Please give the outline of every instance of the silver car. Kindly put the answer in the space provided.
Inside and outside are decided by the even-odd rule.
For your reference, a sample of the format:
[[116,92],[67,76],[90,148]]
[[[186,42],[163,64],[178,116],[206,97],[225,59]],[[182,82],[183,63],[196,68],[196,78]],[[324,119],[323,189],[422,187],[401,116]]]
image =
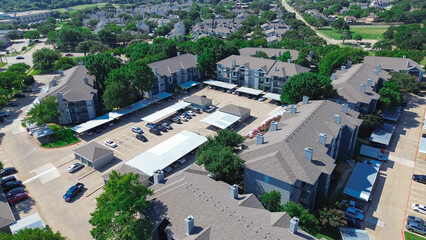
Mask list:
[[408,222],[406,226],[407,230],[410,230],[408,231],[414,232],[418,234],[425,235],[426,233],[423,225],[420,224],[416,222]]

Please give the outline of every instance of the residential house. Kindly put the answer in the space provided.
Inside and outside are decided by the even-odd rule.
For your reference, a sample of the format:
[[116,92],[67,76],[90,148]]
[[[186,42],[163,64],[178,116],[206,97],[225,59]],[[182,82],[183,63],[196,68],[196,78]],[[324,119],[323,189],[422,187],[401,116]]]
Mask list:
[[150,187],[154,192],[153,196],[148,196],[149,205],[145,214],[148,220],[153,224],[152,239],[218,240],[229,239],[283,239],[290,240],[309,239],[314,240],[315,238],[297,227],[297,220],[293,219],[285,212],[271,212],[265,209],[260,202],[253,194],[238,194],[238,185],[231,186],[226,183],[208,178],[208,173],[200,167],[193,165],[180,174],[168,178],[166,183],[155,184]]
[[41,100],[48,96],[57,96],[58,105],[58,109],[60,113],[59,122],[64,125],[73,124],[87,121],[94,118],[96,116],[97,96],[97,91],[95,87],[95,77],[88,74],[85,66],[81,64],[65,71],[61,72],[59,76],[55,76],[49,83],[48,91],[41,98]]
[[246,56],[233,55],[218,62],[217,63],[217,79],[221,81],[262,90],[266,92],[278,93],[282,93],[282,88],[290,77],[302,72],[306,72],[310,71],[308,68],[291,63],[265,59],[260,60],[259,58]]
[[328,195],[330,182],[337,160],[345,160],[354,153],[358,130],[362,120],[357,118],[359,113],[349,109],[347,104],[341,105],[329,100],[310,101],[306,96],[302,103],[288,107],[286,112],[282,116],[280,121],[271,123],[270,131],[262,135],[256,136],[252,139],[248,139],[244,142],[245,148],[238,154],[244,161],[244,193],[252,193],[259,198],[261,194],[275,190],[281,192],[281,204],[290,201],[301,203],[304,208],[314,209],[316,200]]
[[344,16],[343,19],[344,19],[346,23],[351,24],[357,23],[356,22],[357,18],[353,16]]
[[137,23],[136,26],[139,32],[148,33],[150,32],[150,28],[145,22],[141,21]]
[[184,26],[183,21],[179,21],[181,22],[176,23],[170,33],[166,35],[166,38],[171,38],[178,37],[180,36],[185,37],[185,31],[186,31]]
[[291,60],[294,61],[298,58],[299,54],[299,51],[295,50],[285,49],[263,48],[247,47],[239,50],[241,56],[252,56],[259,52],[260,51],[265,52],[271,59],[276,60],[284,53],[288,51],[289,53],[290,51]]
[[152,70],[157,81],[150,92],[149,91],[149,96],[152,96],[162,92],[173,92],[177,86],[189,81],[198,81],[202,76],[202,74],[200,75],[197,70],[197,56],[192,54],[185,54],[181,55],[178,51],[178,56],[151,63],[148,65]]

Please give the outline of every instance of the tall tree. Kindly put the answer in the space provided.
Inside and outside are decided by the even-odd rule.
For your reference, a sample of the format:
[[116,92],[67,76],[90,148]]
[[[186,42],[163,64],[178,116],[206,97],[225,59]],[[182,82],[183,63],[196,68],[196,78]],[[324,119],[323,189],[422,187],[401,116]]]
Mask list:
[[336,96],[337,92],[331,84],[331,78],[327,77],[311,72],[306,73],[302,73],[295,75],[284,85],[283,92],[281,96],[281,101],[293,104],[295,104],[302,100],[303,96],[308,96],[310,99],[315,100]]
[[268,193],[263,193],[261,196],[261,203],[266,207],[268,211],[272,212],[276,212],[279,210],[281,203],[281,194],[279,191],[273,190]]
[[331,27],[336,29],[340,31],[344,30],[349,31],[350,29],[349,25],[348,24],[343,18],[340,18],[338,19],[331,24]]
[[89,222],[93,227],[91,234],[94,239],[118,239],[129,240],[150,239],[151,235],[150,222],[143,216],[143,212],[148,208],[147,196],[152,195],[153,191],[147,188],[139,182],[139,175],[132,173],[121,175],[113,170],[109,176],[109,180],[104,187],[104,191],[97,199],[97,205],[96,210],[92,213]]
[[380,111],[376,113],[372,113],[364,115],[362,118],[363,121],[360,128],[360,133],[364,136],[370,136],[371,132],[376,128],[382,125],[383,121],[382,116],[381,118],[381,113]]
[[156,80],[153,73],[151,68],[142,60],[137,60],[126,65],[126,70],[132,87],[134,87],[136,91],[142,97],[144,92],[145,93],[151,90],[152,86],[155,84]]
[[261,58],[270,59],[268,55],[263,51],[258,51],[253,55],[252,56],[252,57],[256,57]]
[[120,67],[120,61],[109,53],[99,53],[95,55],[89,54],[83,58],[83,62],[85,66],[88,70],[89,74],[95,76],[96,80],[97,89],[102,92],[105,91],[105,81],[106,77],[112,70]]
[[0,85],[2,89],[2,96],[4,93],[4,95],[7,99],[10,97],[12,97],[13,89],[18,86],[19,86],[19,82],[20,80],[19,75],[14,72],[10,71],[5,71],[7,72],[0,72]]
[[10,40],[14,40],[19,38],[19,36],[17,32],[18,31],[13,30],[11,31],[9,31],[6,35]]
[[35,30],[31,30],[29,31],[24,34],[24,38],[28,39],[33,40],[40,38],[41,33],[39,31]]
[[300,203],[296,203],[291,201],[288,201],[281,207],[280,211],[286,212],[292,217],[296,216],[300,221],[300,225],[302,229],[311,233],[316,233],[319,229],[319,222],[318,220],[313,214],[309,213],[309,210],[303,208],[303,207]]
[[379,101],[381,101],[387,109],[393,109],[401,105],[403,100],[403,95],[400,91],[400,89],[397,84],[398,83],[392,82],[384,82],[383,87],[379,90],[379,94],[380,96]]
[[39,103],[34,105],[34,107],[28,112],[26,118],[25,116],[25,121],[27,121],[31,123],[35,123],[38,126],[49,123],[59,123],[58,118],[60,116],[60,112],[58,110],[57,96],[48,96]]
[[282,55],[278,57],[278,61],[279,60],[283,62],[287,62],[289,58],[290,60],[291,58],[291,53],[289,51],[285,51]]
[[105,104],[106,108],[110,109],[121,108],[129,105],[133,103],[136,98],[134,88],[130,87],[129,76],[128,71],[127,73],[126,68],[122,67],[122,68],[115,69],[110,72],[105,82],[106,86],[105,92],[103,93],[102,98]]
[[54,63],[55,61],[60,59],[61,55],[60,55],[59,51],[52,50],[48,48],[42,48],[33,53],[33,60],[34,68],[41,70],[45,72],[49,72],[53,70]]
[[230,147],[234,149],[238,147],[244,140],[244,138],[236,132],[234,130],[226,129],[222,129],[217,132],[217,134],[214,139],[218,144],[222,144],[221,145]]
[[391,77],[390,82],[395,82],[398,86],[401,91],[411,92],[417,89],[417,81],[414,77],[407,73],[401,72],[392,72],[390,73]]
[[23,229],[12,235],[7,233],[0,233],[0,240],[23,240],[27,239],[36,240],[65,240],[66,238],[62,236],[59,232],[54,233],[50,228],[46,227],[44,228],[29,228]]

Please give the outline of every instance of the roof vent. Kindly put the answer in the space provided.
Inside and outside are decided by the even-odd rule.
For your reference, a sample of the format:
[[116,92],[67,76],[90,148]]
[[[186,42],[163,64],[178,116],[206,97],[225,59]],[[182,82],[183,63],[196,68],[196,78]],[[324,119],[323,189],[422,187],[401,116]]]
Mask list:
[[264,142],[264,136],[259,134],[256,136],[256,144],[259,145],[263,144]]
[[292,105],[290,109],[290,113],[292,114],[296,114],[297,110],[297,106],[293,105]]
[[164,172],[161,170],[156,170],[154,173],[153,177],[154,181],[154,185],[155,184],[161,183],[164,179]]
[[410,67],[410,61],[407,61],[406,66],[407,68]]
[[365,84],[361,84],[360,86],[360,90],[361,92],[365,92],[366,90],[366,85]]
[[331,80],[336,80],[337,78],[337,74],[336,73],[332,73],[331,78]]
[[341,124],[342,116],[340,115],[335,115],[334,118],[334,122],[337,124]]
[[308,104],[309,100],[309,97],[307,96],[303,96],[302,103],[304,105]]
[[326,144],[327,138],[327,134],[321,133],[319,135],[319,143],[320,143],[325,146]]
[[232,67],[235,68],[236,64],[236,60],[234,58],[232,61]]
[[378,70],[374,70],[373,72],[374,76],[378,76],[379,75],[379,71]]
[[157,68],[155,67],[152,68],[154,74],[157,74]]
[[346,114],[348,113],[348,104],[347,103],[343,103],[341,106],[341,111]]
[[373,84],[373,82],[371,78],[367,79],[367,86],[370,86],[370,88]]
[[85,84],[88,85],[89,85],[89,82],[87,77],[85,76],[83,79]]
[[291,63],[291,59],[289,59],[291,58],[287,59],[287,63]]
[[350,68],[352,65],[352,61],[347,61],[347,68]]
[[293,217],[290,221],[289,230],[291,233],[296,234],[298,229],[299,219],[297,217]]
[[312,148],[306,147],[304,150],[304,156],[307,160],[312,161],[313,154],[313,150]]
[[376,66],[376,70],[379,71],[381,71],[382,67],[382,65],[380,64]]
[[346,66],[342,65],[341,67],[341,71],[345,71],[346,70]]
[[64,76],[64,72],[61,70],[59,70],[59,74],[60,76]]
[[280,57],[282,54],[282,52],[280,50],[278,56]]
[[51,81],[52,86],[56,86],[57,84],[57,82],[55,78],[54,77]]
[[278,122],[274,121],[272,121],[270,126],[270,130],[273,131],[277,131],[278,129]]
[[186,217],[184,221],[185,221],[185,231],[187,235],[191,235],[192,230],[193,232],[194,226],[194,217],[190,215],[191,216]]
[[236,184],[232,185],[229,189],[230,189],[230,197],[234,199],[238,199],[238,190],[239,186]]

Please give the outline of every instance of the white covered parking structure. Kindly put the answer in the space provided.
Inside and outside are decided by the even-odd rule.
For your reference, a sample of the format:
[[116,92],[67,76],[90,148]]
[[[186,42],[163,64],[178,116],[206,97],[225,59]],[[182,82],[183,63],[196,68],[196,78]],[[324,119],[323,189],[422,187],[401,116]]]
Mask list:
[[262,92],[261,90],[245,87],[241,87],[236,90],[239,93],[243,93],[251,95],[256,96],[260,95]]
[[183,109],[188,106],[192,104],[185,102],[182,101],[175,104],[166,108],[144,117],[140,119],[147,122],[155,122],[159,120],[169,116],[172,114],[173,114],[181,109]]
[[199,135],[193,132],[187,131],[185,130],[180,132],[172,137],[153,147],[132,159],[126,163],[126,164],[143,172],[149,176],[153,176],[154,172],[157,170],[161,170],[167,167],[173,163],[198,147],[202,144],[207,141],[207,138]]
[[226,83],[221,81],[209,80],[205,81],[203,83],[208,85],[222,88],[227,89],[233,89],[238,86],[235,84]]
[[212,125],[221,129],[225,129],[232,125],[234,123],[240,120],[242,118],[241,117],[223,112],[219,111],[217,111],[203,119],[201,121],[208,124]]
[[269,99],[270,99],[277,101],[281,101],[281,95],[273,93],[267,93],[263,96]]

